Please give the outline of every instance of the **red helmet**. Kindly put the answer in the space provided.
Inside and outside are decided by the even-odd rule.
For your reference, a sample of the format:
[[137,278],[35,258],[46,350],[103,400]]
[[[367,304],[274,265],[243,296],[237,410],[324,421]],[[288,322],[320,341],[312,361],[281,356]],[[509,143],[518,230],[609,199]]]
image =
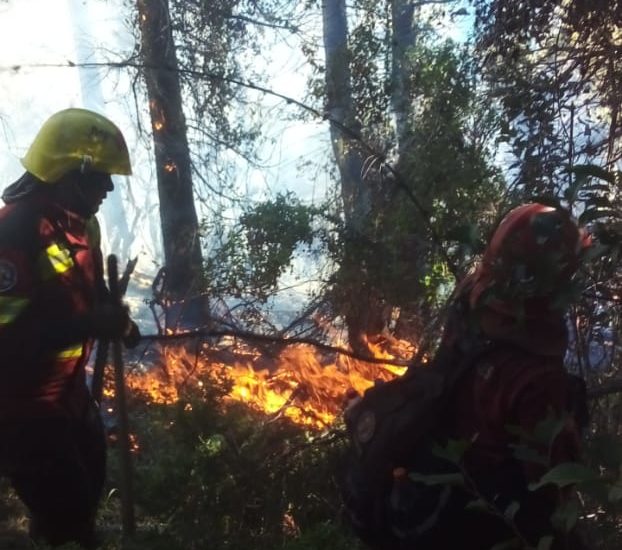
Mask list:
[[509,304],[523,303],[526,299],[550,297],[557,292],[562,285],[570,279],[578,267],[581,254],[592,242],[585,231],[579,228],[569,213],[561,209],[537,203],[529,203],[513,209],[503,219],[495,231],[486,249],[476,277],[476,284],[470,299],[473,304],[479,301],[485,291],[490,291],[492,301]]

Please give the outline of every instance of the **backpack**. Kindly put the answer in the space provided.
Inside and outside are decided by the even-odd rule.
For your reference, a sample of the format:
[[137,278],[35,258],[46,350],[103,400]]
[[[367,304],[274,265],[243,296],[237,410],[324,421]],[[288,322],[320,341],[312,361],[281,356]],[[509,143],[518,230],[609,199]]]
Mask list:
[[478,359],[493,347],[489,342],[475,342],[470,345],[456,345],[451,353],[439,353],[429,365],[413,367],[401,378],[378,384],[366,391],[360,400],[348,409],[344,415],[350,446],[340,480],[340,488],[347,517],[357,535],[372,547],[399,548],[413,543],[457,506],[464,506],[459,490],[449,485],[427,485],[412,481],[407,474],[413,472],[424,474],[439,474],[455,472],[455,465],[435,455],[432,449],[434,443],[443,437],[443,418],[459,381],[469,369],[478,363]]

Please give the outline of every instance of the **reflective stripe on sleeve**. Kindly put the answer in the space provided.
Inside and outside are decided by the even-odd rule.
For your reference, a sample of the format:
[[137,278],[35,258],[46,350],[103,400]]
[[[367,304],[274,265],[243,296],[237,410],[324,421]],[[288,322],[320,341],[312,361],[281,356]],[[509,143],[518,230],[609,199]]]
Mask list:
[[83,348],[82,344],[78,344],[60,351],[56,353],[56,358],[61,360],[66,359],[72,359],[77,358],[81,356],[83,352]]
[[69,270],[74,264],[70,251],[66,247],[62,247],[55,243],[46,248],[47,257],[54,270],[57,274],[61,274]]
[[0,325],[6,325],[12,323],[26,307],[29,303],[29,299],[25,298],[6,296],[0,296]]

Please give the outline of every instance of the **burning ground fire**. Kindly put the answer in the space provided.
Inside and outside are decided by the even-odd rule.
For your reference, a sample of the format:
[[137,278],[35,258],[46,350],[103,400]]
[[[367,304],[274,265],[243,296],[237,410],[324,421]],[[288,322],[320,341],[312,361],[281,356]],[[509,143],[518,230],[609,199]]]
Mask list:
[[[234,353],[223,354],[222,342],[217,349],[206,344],[196,354],[181,346],[165,346],[162,357],[162,369],[155,366],[144,372],[133,372],[128,375],[127,382],[130,391],[143,393],[151,403],[168,404],[178,401],[184,388],[201,387],[207,374],[211,379],[232,386],[226,399],[245,403],[252,409],[270,415],[287,417],[296,423],[315,429],[322,429],[332,424],[342,409],[346,393],[352,388],[361,394],[377,380],[389,380],[404,373],[405,368],[381,363],[368,363],[340,354],[326,354],[309,345],[288,345],[274,358],[265,353],[234,346]],[[368,344],[377,359],[405,359],[413,355],[414,348],[407,342],[384,338],[379,344]],[[113,391],[107,390],[108,397]]]

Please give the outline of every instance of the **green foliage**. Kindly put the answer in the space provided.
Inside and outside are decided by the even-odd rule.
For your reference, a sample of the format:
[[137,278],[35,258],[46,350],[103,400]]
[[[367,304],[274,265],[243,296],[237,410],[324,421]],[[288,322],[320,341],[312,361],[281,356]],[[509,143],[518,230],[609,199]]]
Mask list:
[[508,444],[513,451],[513,455],[517,460],[534,464],[538,464],[546,468],[550,466],[553,449],[557,439],[567,425],[569,421],[567,414],[557,415],[553,410],[549,410],[546,416],[536,424],[532,431],[529,432],[518,426],[508,425],[505,428],[508,433],[518,438],[517,442]]
[[[334,478],[343,448],[339,438],[325,441],[283,420],[270,419],[251,412],[244,405],[226,404],[222,401],[223,391],[218,382],[205,377],[203,388],[189,389],[179,402],[171,406],[141,405],[140,401],[133,403],[133,424],[141,449],[135,461],[135,486],[139,520],[147,530],[143,535],[144,540],[159,540],[160,546],[146,546],[150,548],[191,549],[276,549],[307,550],[322,548],[333,538],[335,548],[356,548],[355,544],[339,522],[340,503]],[[110,484],[115,485],[117,472],[113,461]]]
[[512,538],[505,541],[500,542],[494,545],[490,550],[521,550],[523,546],[520,539],[516,538]]
[[579,518],[580,510],[580,506],[577,500],[569,500],[558,506],[551,518],[551,523],[556,530],[562,533],[570,533],[575,527]]
[[421,483],[432,486],[436,485],[453,486],[463,486],[465,482],[462,474],[458,472],[454,473],[440,474],[421,474],[410,472],[408,477],[414,482]]
[[582,483],[594,481],[599,479],[599,474],[579,463],[568,462],[556,465],[543,475],[541,479],[537,482],[529,485],[529,489],[533,491],[537,490],[546,485],[551,484],[561,488]]
[[264,302],[276,288],[282,275],[289,269],[296,250],[301,246],[311,247],[315,234],[312,221],[318,214],[318,208],[303,205],[292,193],[286,193],[249,208],[241,215],[238,227],[228,232],[223,243],[210,257],[206,262],[206,277],[212,294],[217,296],[230,295],[237,297],[251,296]]
[[[478,83],[475,68],[469,63],[468,52],[450,42],[438,44],[422,31],[417,47],[409,55],[414,87],[412,100],[413,114],[404,140],[406,144],[395,168],[398,174],[364,182],[371,192],[371,204],[364,228],[338,227],[339,237],[332,259],[339,268],[332,281],[331,299],[339,312],[358,320],[366,319],[369,326],[382,328],[381,312],[399,308],[400,316],[397,326],[409,326],[406,337],[420,337],[447,297],[455,281],[482,246],[481,237],[491,220],[501,193],[502,179],[492,163],[491,137],[495,121],[494,110],[477,99]],[[364,128],[364,136],[374,133],[373,142],[391,139],[390,134],[375,135],[375,128]],[[418,206],[411,199],[411,194],[417,198]]]
[[[409,473],[409,479],[426,485],[457,486],[473,498],[465,505],[465,510],[478,513],[489,514],[504,522],[514,534],[512,538],[498,542],[493,548],[513,548],[525,550],[538,550],[551,548],[555,534],[572,534],[583,517],[581,527],[585,529],[586,517],[585,499],[591,499],[590,508],[599,510],[615,524],[617,507],[622,500],[622,448],[617,438],[597,438],[587,448],[586,457],[587,465],[579,462],[569,462],[552,465],[551,450],[562,430],[569,422],[565,415],[560,416],[550,413],[530,431],[511,426],[506,429],[517,440],[511,446],[518,461],[541,465],[543,472],[539,480],[528,485],[529,491],[545,491],[549,495],[559,494],[560,498],[550,518],[551,534],[542,535],[535,548],[522,531],[520,520],[521,503],[515,500],[500,508],[495,497],[489,499],[470,475],[464,464],[464,456],[470,445],[469,441],[450,440],[442,447],[437,445],[433,450],[434,454],[453,464],[456,468],[455,472],[432,474]],[[572,495],[571,488],[582,494],[581,500]]]
[[617,122],[620,109],[618,52],[611,37],[618,31],[622,4],[617,0],[602,2],[568,2],[557,0],[536,3],[512,0],[474,0],[476,19],[477,52],[493,91],[493,99],[500,102],[504,110],[503,138],[508,141],[517,160],[510,166],[516,177],[516,182],[529,194],[543,194],[547,192],[559,196],[568,183],[564,163],[614,162],[620,158],[620,126]]
[[549,550],[554,540],[552,536],[543,536],[538,542],[537,549],[535,550]]
[[390,97],[388,91],[391,85],[389,77],[390,71],[387,65],[386,47],[387,31],[385,27],[387,18],[388,3],[365,0],[359,0],[359,10],[349,37],[350,68],[352,75],[352,97],[356,112],[356,117],[368,131],[376,132],[380,135],[388,131],[388,127],[386,114],[389,107]]
[[359,543],[350,536],[340,527],[334,523],[330,522],[324,522],[316,525],[306,531],[296,538],[286,541],[282,548],[285,550],[353,550],[362,549]]
[[[380,228],[385,240],[392,242],[397,257],[410,243],[410,253],[393,262],[395,280],[409,282],[409,289],[404,285],[396,285],[397,293],[404,298],[414,299],[422,294],[432,301],[439,299],[438,292],[452,284],[453,278],[446,260],[461,268],[481,247],[480,233],[490,219],[500,194],[502,180],[497,170],[492,167],[488,136],[495,121],[494,111],[490,107],[479,103],[476,94],[478,83],[467,52],[450,42],[434,45],[423,40],[411,54],[415,75],[415,113],[410,132],[411,145],[400,160],[399,171],[428,214],[426,220],[400,192],[396,192],[388,215],[381,222]],[[442,254],[440,248],[445,249],[449,257]]]
[[461,464],[465,453],[471,445],[470,441],[462,440],[457,440],[449,439],[445,445],[446,446],[435,445],[432,450],[435,455],[457,465]]
[[265,287],[270,288],[276,286],[279,277],[289,265],[296,247],[301,244],[311,245],[313,239],[312,224],[313,216],[317,214],[317,209],[302,205],[293,194],[278,194],[273,201],[267,201],[250,209],[239,219],[245,236],[249,255],[249,260],[253,272],[251,276],[255,286],[259,288]]

